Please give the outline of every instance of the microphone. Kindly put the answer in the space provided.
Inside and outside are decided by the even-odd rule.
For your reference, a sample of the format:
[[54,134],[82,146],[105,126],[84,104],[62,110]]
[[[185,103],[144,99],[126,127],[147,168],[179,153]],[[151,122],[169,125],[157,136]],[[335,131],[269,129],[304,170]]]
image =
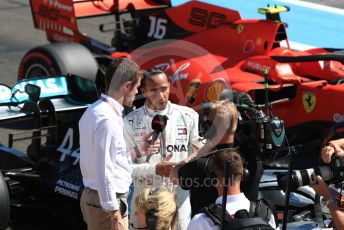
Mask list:
[[161,115],[157,114],[157,116],[156,114],[152,120],[152,126],[151,126],[154,131],[152,137],[151,144],[152,144],[158,139],[158,135],[164,130],[167,124],[168,117],[164,115]]
[[[158,114],[154,116],[152,120],[152,126],[151,126],[154,131],[153,132],[152,138],[149,143],[152,144],[158,139],[158,135],[164,130],[167,124],[168,117],[164,115],[160,115]],[[152,155],[148,155],[146,159],[146,162],[150,162],[149,161]]]

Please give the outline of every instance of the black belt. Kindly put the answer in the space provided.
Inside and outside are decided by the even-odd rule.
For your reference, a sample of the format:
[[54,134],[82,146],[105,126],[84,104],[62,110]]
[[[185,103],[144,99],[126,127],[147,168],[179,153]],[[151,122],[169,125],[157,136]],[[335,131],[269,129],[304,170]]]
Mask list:
[[128,194],[128,192],[124,192],[126,193],[116,193],[116,197],[120,197]]

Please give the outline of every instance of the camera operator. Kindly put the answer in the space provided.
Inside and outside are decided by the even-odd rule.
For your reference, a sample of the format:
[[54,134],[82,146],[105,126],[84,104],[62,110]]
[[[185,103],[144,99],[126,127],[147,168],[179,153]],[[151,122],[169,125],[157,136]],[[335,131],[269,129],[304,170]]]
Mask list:
[[[224,222],[224,229],[240,229],[244,227],[254,226],[254,229],[276,229],[276,225],[273,213],[267,206],[260,203],[255,203],[255,205],[251,207],[251,203],[241,191],[240,186],[243,179],[245,179],[246,171],[244,167],[244,163],[240,153],[233,149],[227,150],[219,150],[209,158],[207,166],[210,173],[214,173],[217,179],[216,188],[218,192],[219,196],[215,201],[215,205],[211,205],[205,208],[203,213],[200,213],[194,216],[189,225],[187,230],[203,230],[220,229],[218,223],[222,213],[223,196],[227,196],[225,205],[226,211],[226,216]],[[228,177],[228,182],[224,179]],[[253,207],[257,207],[253,212]]]
[[[316,178],[317,183],[311,186],[315,191],[317,193],[321,195],[322,196],[325,203],[329,210],[332,217],[332,219],[338,230],[339,229],[344,229],[344,213],[340,211],[335,200],[331,197],[329,187],[324,181],[322,177],[318,175]],[[332,158],[333,154],[341,159],[342,162],[344,162],[344,150],[343,152],[344,144],[344,138],[336,140],[332,140],[326,144],[326,146],[322,149],[321,153],[321,157],[325,164],[326,163],[330,163]]]
[[203,147],[180,163],[173,168],[171,172],[171,181],[180,185],[183,190],[190,190],[190,199],[192,212],[192,216],[200,212],[201,209],[215,202],[218,196],[218,195],[215,185],[210,182],[216,181],[216,177],[209,175],[206,165],[209,158],[208,158],[207,154],[211,155],[211,151],[214,150],[228,149],[233,147],[234,135],[237,127],[238,117],[238,113],[235,105],[227,100],[222,101],[217,101],[210,107],[208,115],[208,120],[211,124],[206,136],[207,141]]

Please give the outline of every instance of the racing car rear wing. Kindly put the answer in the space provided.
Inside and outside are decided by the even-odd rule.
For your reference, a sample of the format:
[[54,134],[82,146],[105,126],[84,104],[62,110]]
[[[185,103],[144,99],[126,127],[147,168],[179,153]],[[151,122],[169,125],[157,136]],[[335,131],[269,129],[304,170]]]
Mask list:
[[62,111],[86,108],[89,104],[98,99],[98,92],[95,83],[87,79],[73,75],[64,76],[44,77],[33,79],[25,79],[20,81],[12,87],[10,87],[4,84],[0,84],[0,121],[22,117],[26,116],[27,114],[22,108],[30,99],[26,89],[25,91],[26,86],[30,84],[40,88],[40,93],[37,99],[38,100],[50,99],[55,107],[55,111]]
[[[98,94],[95,82],[88,79],[72,75],[60,76],[44,77],[32,79],[25,79],[10,87],[4,84],[0,84],[0,123],[6,125],[14,124],[18,121],[25,121],[31,128],[17,132],[11,132],[9,135],[7,152],[11,149],[14,143],[27,140],[31,140],[31,144],[27,147],[26,154],[32,159],[38,160],[42,155],[42,142],[45,137],[46,145],[52,146],[55,145],[58,137],[58,119],[61,121],[66,119],[73,112],[73,114],[82,114],[83,110],[87,108],[89,104],[98,99]],[[17,126],[13,126],[16,130],[21,128]]]
[[[154,0],[156,1],[134,0],[104,0],[101,1],[97,0],[74,0],[73,3],[74,4],[75,16],[78,18],[96,16],[107,14],[112,14],[116,12],[122,12],[127,10],[131,8],[135,8],[135,10],[143,10],[157,8],[172,6],[170,0]],[[73,0],[68,0],[71,1]]]
[[143,10],[147,9],[162,8],[171,6],[170,0],[157,0],[153,1],[137,0],[126,1],[120,0],[30,0],[31,9],[34,22],[35,28],[46,31],[47,35],[49,41],[79,42],[82,40],[89,40],[88,37],[80,32],[77,23],[77,18],[84,18],[108,15],[114,15],[119,13],[128,11],[128,9]]
[[70,94],[70,92],[67,86],[67,80],[65,76],[59,76],[50,78],[49,77],[36,79],[27,79],[20,81],[15,85],[12,88],[4,84],[0,84],[0,105],[7,105],[23,103],[29,99],[29,95],[25,91],[25,86],[29,84],[39,86],[41,90],[40,95],[40,99],[47,98],[62,96]]

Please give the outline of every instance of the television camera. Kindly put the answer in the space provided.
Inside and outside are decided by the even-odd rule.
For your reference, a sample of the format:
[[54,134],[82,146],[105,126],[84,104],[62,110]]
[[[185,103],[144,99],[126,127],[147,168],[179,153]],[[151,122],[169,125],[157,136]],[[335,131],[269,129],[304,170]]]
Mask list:
[[[246,152],[250,152],[255,153],[257,160],[270,161],[282,158],[285,151],[281,152],[280,149],[285,145],[285,134],[284,121],[270,114],[269,108],[265,114],[260,107],[261,106],[256,105],[249,95],[246,93],[228,89],[223,91],[220,97],[220,100],[229,100],[235,104],[239,113],[238,129],[235,136],[237,144]],[[211,106],[209,104],[203,107],[202,106],[203,111],[200,117],[200,131],[202,136],[208,139],[213,131],[212,123],[208,119],[208,113]]]

